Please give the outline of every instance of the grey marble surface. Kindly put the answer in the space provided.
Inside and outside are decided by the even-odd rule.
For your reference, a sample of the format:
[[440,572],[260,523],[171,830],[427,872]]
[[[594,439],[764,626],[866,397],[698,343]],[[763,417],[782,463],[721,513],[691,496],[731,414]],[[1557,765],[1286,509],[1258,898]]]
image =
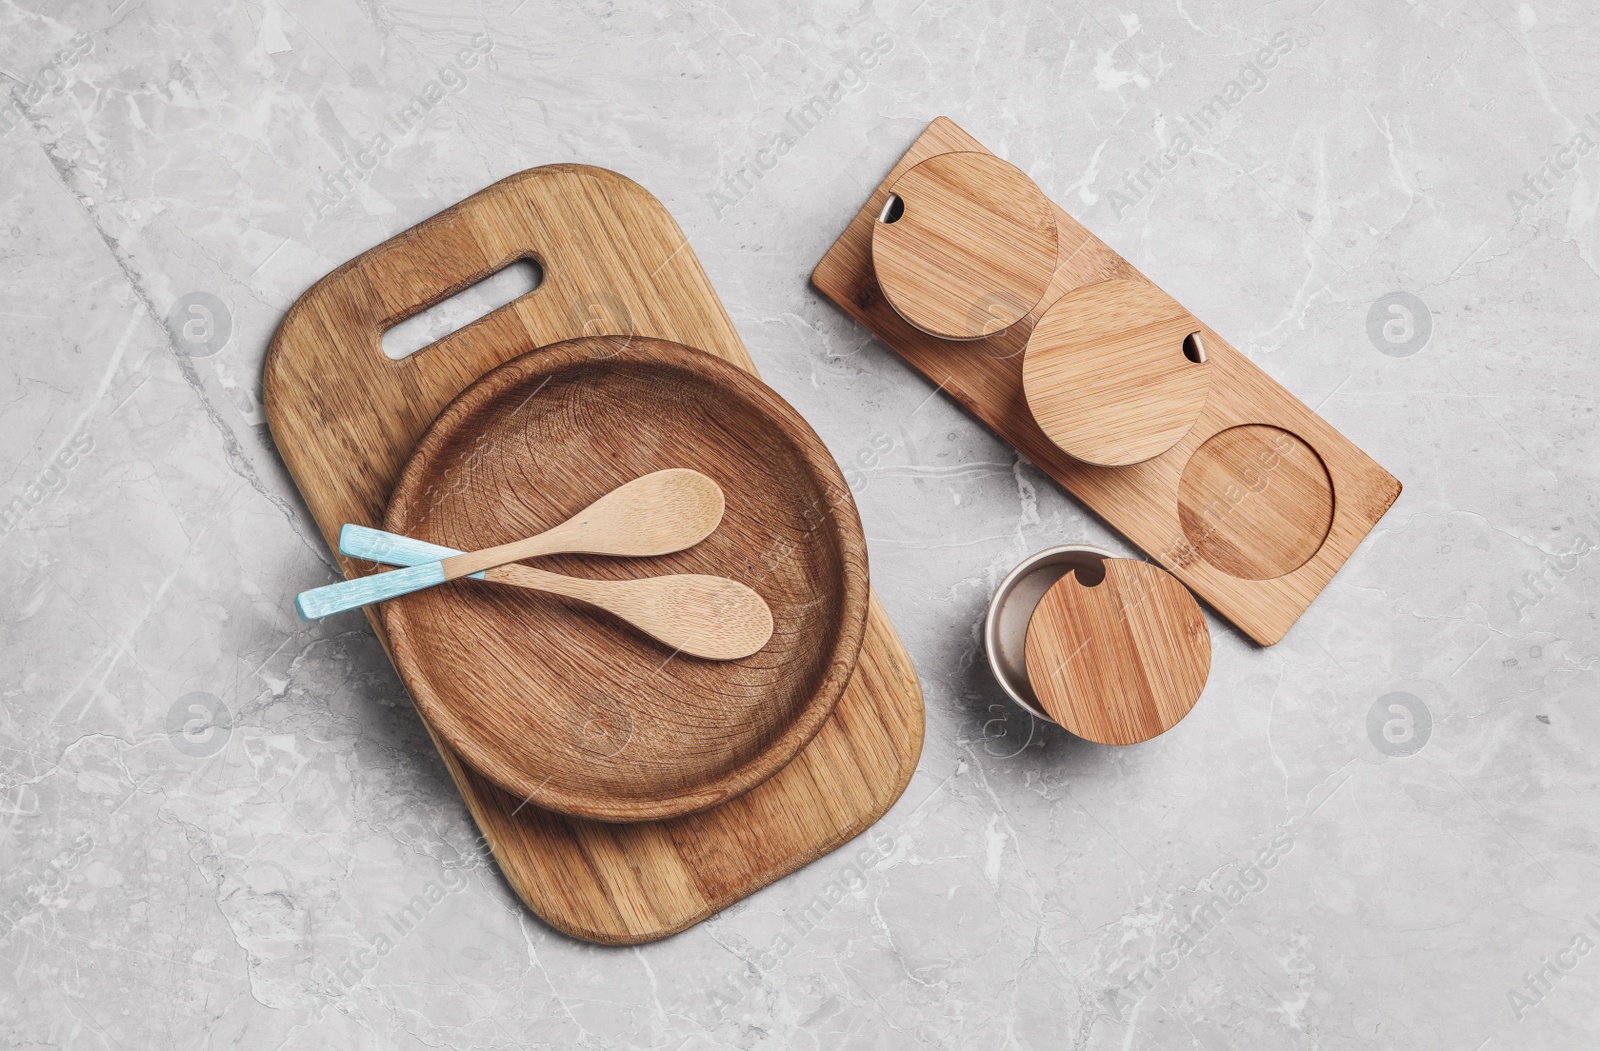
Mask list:
[[[1597,480],[1595,323],[1600,156],[1600,19],[1578,2],[1347,0],[864,4],[243,2],[18,0],[0,12],[0,467],[0,1045],[25,1048],[1406,1048],[1578,1048],[1600,1028],[1600,842],[1596,836]],[[680,221],[767,380],[810,420],[841,461],[857,460],[875,583],[919,670],[927,701],[927,744],[910,789],[868,840],[876,857],[862,881],[829,856],[680,936],[638,949],[600,949],[559,936],[523,908],[476,845],[476,831],[392,669],[359,617],[305,626],[290,609],[295,592],[332,579],[332,562],[268,438],[257,397],[263,352],[284,311],[320,274],[468,194],[520,168],[566,160],[609,166],[645,184]],[[1261,650],[1212,614],[1212,677],[1194,714],[1158,741],[1118,751],[1080,743],[1011,709],[987,674],[978,633],[990,589],[1026,553],[1068,540],[1133,549],[808,287],[809,269],[929,118],[950,114],[1404,480],[1403,497],[1281,645]],[[738,178],[801,106],[839,85],[824,117],[757,179]],[[830,886],[837,901],[792,945],[778,936]],[[416,894],[432,905],[403,935],[390,919]],[[389,931],[385,955],[358,955]]]

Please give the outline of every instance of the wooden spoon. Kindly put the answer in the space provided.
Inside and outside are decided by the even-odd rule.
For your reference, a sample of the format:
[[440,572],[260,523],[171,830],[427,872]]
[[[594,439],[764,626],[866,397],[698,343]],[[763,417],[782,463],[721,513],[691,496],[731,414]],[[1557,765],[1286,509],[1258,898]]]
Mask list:
[[298,595],[295,606],[303,619],[311,620],[388,599],[519,560],[556,553],[584,553],[635,557],[668,554],[694,546],[717,529],[725,507],[721,488],[709,477],[691,469],[669,469],[642,476],[609,492],[562,524],[535,536],[475,552],[459,554],[437,561],[311,589]]
[[[713,576],[684,574],[620,581],[603,581],[567,577],[511,563],[471,575],[477,578],[571,597],[606,610],[676,650],[711,660],[732,660],[748,656],[763,648],[772,635],[773,623],[769,608],[755,591],[730,579]],[[415,565],[451,559],[460,553],[453,549],[367,527],[346,524],[340,535],[340,551],[348,556],[405,565]]]
[[485,571],[488,580],[566,596],[604,609],[677,651],[711,660],[732,660],[749,656],[764,647],[773,633],[773,622],[769,608],[755,591],[729,578],[694,574],[680,574],[615,581],[572,578],[513,563]]

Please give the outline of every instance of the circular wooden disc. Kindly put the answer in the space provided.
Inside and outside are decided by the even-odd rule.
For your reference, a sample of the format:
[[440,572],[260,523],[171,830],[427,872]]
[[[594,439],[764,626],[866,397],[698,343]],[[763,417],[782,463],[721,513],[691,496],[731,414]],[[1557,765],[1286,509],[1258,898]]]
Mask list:
[[1236,426],[1215,434],[1200,446],[1185,466],[1179,483],[1179,518],[1186,537],[1206,561],[1234,577],[1258,580],[1272,579],[1299,568],[1319,550],[1332,525],[1334,502],[1333,484],[1321,459],[1301,438],[1279,428],[1262,424]]
[[1189,712],[1203,690],[1209,671],[1211,647],[1207,627],[1196,600],[1178,580],[1154,564],[1119,558],[1104,560],[1105,579],[1091,587],[1080,582],[1075,571],[1064,576],[1045,593],[1030,620],[1024,654],[1030,682],[1049,715],[1075,735],[1099,743],[1125,745],[1147,740],[1171,728]]
[[1198,321],[1171,298],[1145,280],[1113,279],[1074,290],[1052,304],[1032,329],[1023,363],[1024,392],[1032,415],[1045,434],[1062,450],[1084,462],[1105,466],[1121,466],[1141,462],[1167,451],[1187,434],[1204,407],[1209,389],[1211,364],[1189,358],[1185,339],[1201,331]]
[[725,575],[752,587],[770,605],[775,631],[766,647],[742,661],[716,662],[679,655],[602,611],[567,599],[470,579],[408,595],[381,607],[398,669],[430,726],[476,769],[513,794],[546,809],[607,821],[663,820],[716,805],[759,784],[789,762],[825,723],[852,674],[864,636],[869,591],[865,542],[847,484],[819,439],[792,408],[757,378],[717,358],[668,341],[634,336],[571,339],[514,359],[470,386],[438,417],[415,450],[390,501],[385,529],[459,549],[476,549],[541,533],[635,476],[670,467],[693,467],[720,483],[727,501],[722,523],[709,538],[689,550],[652,559],[564,555],[533,560],[539,567],[574,576],[619,579],[678,573]]
[[1034,183],[1016,167],[991,155],[969,151],[939,155],[912,167],[891,186],[890,192],[904,207],[896,218],[892,210],[873,225],[872,258],[875,275],[889,303],[908,323],[931,335],[952,340],[981,339],[1010,326],[1036,308],[1055,272],[1059,237],[1052,205]]

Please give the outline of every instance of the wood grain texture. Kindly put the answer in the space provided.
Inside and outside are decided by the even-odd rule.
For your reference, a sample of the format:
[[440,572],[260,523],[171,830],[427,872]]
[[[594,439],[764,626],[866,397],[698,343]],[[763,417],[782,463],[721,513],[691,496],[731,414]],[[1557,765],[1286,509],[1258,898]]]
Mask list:
[[[1184,437],[1164,454],[1128,467],[1100,467],[1070,457],[1045,435],[1029,412],[1022,380],[1022,355],[1040,311],[987,339],[962,343],[936,339],[908,324],[887,302],[872,272],[872,234],[893,182],[914,166],[940,153],[981,151],[983,146],[945,117],[933,121],[864,204],[812,273],[816,287],[1111,525],[1172,572],[1226,618],[1263,646],[1279,641],[1399,495],[1400,482],[1202,322],[1200,329],[1211,371],[1210,392],[1200,416]],[[1328,472],[1334,497],[1331,523],[1319,548],[1295,569],[1267,580],[1245,579],[1208,560],[1186,534],[1180,520],[1179,491],[1183,470],[1199,447],[1229,427],[1261,423],[1288,432],[1314,451]],[[1059,241],[1057,269],[1043,301],[1046,306],[1073,289],[1116,278],[1149,280],[1057,206]],[[1223,457],[1239,488],[1247,488],[1254,461],[1236,451]]]
[[1187,433],[1203,409],[1209,390],[1211,364],[1186,357],[1184,340],[1200,329],[1197,321],[1175,301],[1147,282],[1122,277],[1076,289],[1060,297],[1041,315],[1027,343],[1023,363],[1023,384],[1029,409],[1040,428],[1063,451],[1092,465],[1121,466],[1142,462],[1167,451]]
[[[753,372],[753,364],[681,231],[654,196],[617,173],[581,165],[553,165],[513,175],[353,260],[318,282],[292,307],[271,344],[264,377],[265,408],[278,448],[330,547],[345,522],[377,528],[402,467],[427,425],[471,381],[528,350],[580,335],[649,335],[695,346]],[[680,931],[847,842],[868,828],[898,799],[915,769],[924,730],[918,679],[882,607],[873,599],[859,661],[832,717],[787,767],[746,794],[713,809],[674,820],[620,825],[568,817],[530,805],[499,789],[432,736],[509,884],[536,914],[568,935],[606,944],[637,944]],[[522,258],[538,259],[546,277],[539,288],[404,360],[392,361],[381,352],[381,331]],[[377,566],[340,555],[347,577],[371,573]],[[599,738],[607,732],[604,713],[577,712]],[[375,611],[368,611],[381,642],[389,644]]]
[[[505,364],[467,388],[431,425],[408,462],[386,510],[385,530],[472,552],[554,528],[630,479],[689,464],[721,488],[720,525],[697,545],[657,556],[617,559],[565,553],[541,558],[540,568],[611,582],[665,574],[732,575],[757,588],[773,611],[775,630],[770,644],[742,661],[716,662],[679,657],[589,607],[527,592],[470,584],[432,588],[385,604],[383,619],[402,678],[429,723],[470,765],[513,794],[562,813],[608,821],[659,820],[705,809],[750,789],[788,763],[828,719],[855,665],[864,632],[868,589],[866,545],[847,484],[822,442],[791,407],[750,373],[708,354],[657,338],[585,337],[547,346]],[[629,726],[627,741],[594,740],[568,717],[578,702],[616,712],[609,720]]]
[[894,184],[891,191],[903,205],[903,213],[891,222],[886,215],[873,225],[871,250],[875,269],[889,302],[904,319],[922,331],[948,339],[971,340],[1005,329],[1027,315],[1041,300],[1055,267],[1058,235],[1050,203],[1023,171],[985,152],[939,155],[908,170]]
[[1178,495],[1180,521],[1186,537],[1205,560],[1238,578],[1264,581],[1292,572],[1316,554],[1327,535],[1334,518],[1334,490],[1328,471],[1313,449],[1294,435],[1277,427],[1255,424],[1223,429],[1200,446],[1183,468]]
[[1148,740],[1168,730],[1189,713],[1202,692],[1209,673],[1211,648],[1204,617],[1192,595],[1174,577],[1152,564],[1129,559],[1105,559],[1103,581],[1090,587],[1080,582],[1076,570],[1062,577],[1044,594],[1030,619],[1024,650],[1029,680],[1049,715],[1074,735],[1102,744],[1125,745]]

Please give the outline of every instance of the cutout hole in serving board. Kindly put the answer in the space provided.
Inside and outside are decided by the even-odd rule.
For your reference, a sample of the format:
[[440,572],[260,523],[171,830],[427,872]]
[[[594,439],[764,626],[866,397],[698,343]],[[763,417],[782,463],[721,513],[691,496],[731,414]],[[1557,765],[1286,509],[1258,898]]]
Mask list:
[[1307,443],[1280,427],[1251,423],[1226,429],[1207,439],[1184,464],[1178,491],[1179,518],[1185,535],[1204,560],[1233,577],[1250,580],[1268,580],[1288,574],[1308,562],[1324,544],[1334,517],[1334,485],[1320,456]]
[[382,334],[382,348],[388,359],[401,360],[429,347],[495,311],[536,290],[543,284],[544,272],[540,262],[531,258],[521,258],[457,293],[399,322]]

